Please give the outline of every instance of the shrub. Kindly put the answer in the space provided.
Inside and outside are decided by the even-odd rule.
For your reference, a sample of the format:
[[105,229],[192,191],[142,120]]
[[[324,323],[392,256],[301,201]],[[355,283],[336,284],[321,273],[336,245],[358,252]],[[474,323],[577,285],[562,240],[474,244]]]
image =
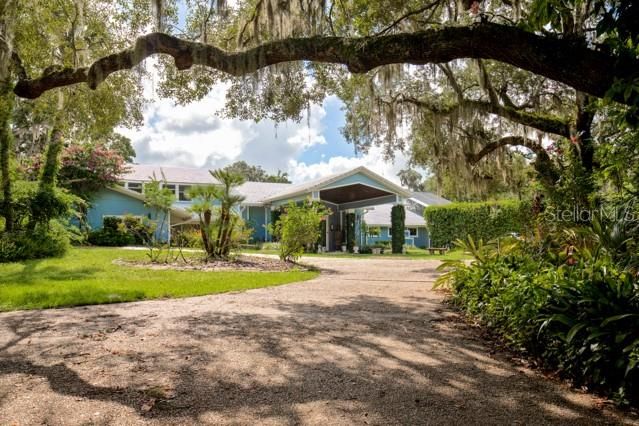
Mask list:
[[203,245],[200,230],[192,228],[177,231],[172,234],[172,245],[181,246],[179,247],[195,248],[202,249]]
[[281,246],[279,242],[266,242],[262,244],[260,248],[263,250],[280,250]]
[[392,253],[402,253],[405,242],[405,209],[403,205],[394,205],[391,210],[391,234],[392,239],[391,243],[392,249]]
[[530,204],[507,200],[501,201],[474,203],[453,203],[448,205],[427,207],[424,211],[424,215],[431,241],[431,247],[444,247],[459,239],[464,240],[469,236],[476,240],[488,241],[512,233],[525,233],[530,226],[532,217]]
[[135,240],[134,236],[125,227],[123,219],[119,217],[109,216],[103,217],[103,228],[90,232],[88,236],[88,242],[93,245],[100,246],[119,247],[134,244]]
[[364,246],[360,248],[359,251],[360,254],[372,254],[372,247],[368,246]]
[[628,398],[637,398],[639,378],[639,281],[633,273],[617,269],[609,257],[581,259],[579,264],[572,267],[563,267],[552,287],[551,295],[540,316],[545,319],[544,328],[551,337],[551,342],[544,351],[544,357],[550,360],[565,374],[582,384],[597,388],[613,395],[620,402],[628,402]]
[[56,221],[51,221],[50,226],[38,225],[32,230],[25,231],[7,232],[0,234],[0,262],[9,262],[32,259],[37,259],[62,256],[66,253],[70,245],[68,236],[64,227]]
[[126,215],[122,218],[121,223],[124,228],[134,239],[134,244],[139,245],[145,244],[152,239],[156,230],[156,224],[147,218],[130,215]]
[[555,369],[578,385],[585,385],[610,395],[619,403],[639,403],[638,387],[639,379],[639,277],[636,270],[627,268],[614,260],[607,248],[595,244],[592,251],[588,248],[598,237],[567,250],[559,244],[566,235],[557,235],[553,244],[543,240],[541,244],[523,241],[509,240],[501,241],[499,245],[477,243],[470,237],[467,242],[457,242],[464,249],[472,253],[475,259],[470,265],[460,261],[445,261],[441,268],[453,268],[438,280],[438,285],[450,285],[453,291],[452,300],[459,307],[497,333],[513,347],[539,358],[545,366]]
[[280,259],[288,261],[295,261],[303,254],[306,247],[316,244],[320,236],[320,224],[323,218],[330,213],[328,209],[321,204],[316,202],[309,201],[299,205],[293,202],[289,203],[278,221],[273,226],[269,226],[271,233],[278,237],[280,248]]
[[117,231],[117,232],[107,230],[103,228],[95,231],[91,231],[88,236],[88,241],[91,245],[113,247],[120,247],[134,244],[135,240],[133,236],[126,232]]

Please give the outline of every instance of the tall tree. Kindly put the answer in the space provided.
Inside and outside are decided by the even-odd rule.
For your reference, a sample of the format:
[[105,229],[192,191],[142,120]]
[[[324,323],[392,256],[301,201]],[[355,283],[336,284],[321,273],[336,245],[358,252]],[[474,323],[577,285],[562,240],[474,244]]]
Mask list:
[[[142,26],[131,26],[126,50],[110,45],[103,56],[93,56],[89,66],[66,62],[62,68],[30,65],[19,77],[14,92],[24,98],[39,98],[52,89],[85,82],[94,90],[125,74],[115,72],[138,66],[145,58],[161,52],[167,55],[158,61],[166,79],[160,83],[160,92],[184,102],[204,96],[216,82],[229,81],[230,87],[226,113],[246,118],[301,119],[301,111],[331,91],[340,95],[354,112],[361,111],[346,128],[348,137],[362,147],[375,143],[377,134],[390,143],[387,152],[407,148],[401,135],[406,123],[402,114],[407,111],[411,135],[431,135],[450,136],[452,144],[418,144],[413,153],[435,151],[434,161],[446,170],[473,168],[473,177],[492,178],[513,168],[499,165],[516,161],[512,147],[534,153],[539,179],[551,187],[562,170],[570,168],[580,186],[591,187],[591,169],[596,165],[592,142],[593,96],[627,104],[626,117],[636,117],[639,100],[638,16],[639,5],[629,0],[583,2],[575,0],[488,1],[461,2],[450,0],[417,1],[413,0],[280,1],[261,0],[224,8],[225,2],[197,0],[189,4],[184,28],[177,30],[174,1],[155,2],[155,33],[141,34]],[[569,158],[552,158],[541,141],[555,137],[570,140]],[[559,95],[560,102],[548,111],[547,102],[554,90],[571,95],[569,104]],[[521,71],[525,85],[510,83],[512,74]],[[120,9],[104,7],[105,13],[118,15]],[[417,84],[398,91],[400,82]],[[363,111],[366,105],[372,107],[368,118]],[[376,119],[379,128],[366,129]],[[355,81],[353,88],[343,82]],[[308,75],[315,84],[308,84]]]
[[290,183],[287,173],[282,173],[279,169],[277,174],[273,175],[269,174],[260,166],[250,165],[244,161],[237,161],[224,167],[223,170],[237,174],[243,177],[245,181],[254,182],[265,182],[286,183]]
[[[78,140],[95,140],[108,141],[113,139],[113,128],[119,124],[135,125],[141,122],[142,86],[139,76],[143,72],[118,76],[96,91],[83,87],[68,87],[47,93],[35,100],[13,99],[12,91],[17,81],[35,70],[45,68],[50,72],[68,67],[82,67],[111,50],[120,48],[128,42],[128,30],[134,30],[142,18],[126,16],[124,2],[69,0],[54,2],[41,2],[33,0],[3,2],[0,12],[0,19],[3,23],[0,44],[3,52],[1,61],[4,65],[2,75],[3,80],[1,127],[10,131],[3,131],[0,137],[3,191],[1,216],[5,218],[5,230],[10,231],[15,225],[13,219],[14,202],[11,193],[16,175],[12,168],[14,154],[18,152],[24,157],[32,158],[40,153],[44,155],[40,177],[40,191],[51,191],[55,186],[62,152],[65,144]],[[12,146],[12,137],[18,140],[17,146]]]

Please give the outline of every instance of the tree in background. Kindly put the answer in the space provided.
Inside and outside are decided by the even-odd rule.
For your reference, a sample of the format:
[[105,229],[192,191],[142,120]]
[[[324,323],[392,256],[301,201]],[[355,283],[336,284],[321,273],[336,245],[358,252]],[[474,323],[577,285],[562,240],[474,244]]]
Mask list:
[[279,242],[280,259],[291,262],[297,261],[301,257],[305,250],[317,243],[321,236],[321,229],[320,224],[325,217],[332,213],[321,203],[309,200],[299,204],[291,202],[287,205],[277,221],[269,225],[269,232],[276,236]]
[[[14,171],[16,152],[19,160],[41,154],[42,169],[37,175],[41,182],[40,196],[57,185],[61,153],[76,140],[102,142],[123,148],[123,141],[113,136],[113,128],[118,125],[132,125],[142,123],[141,108],[144,102],[142,95],[142,69],[135,75],[131,74],[118,76],[102,88],[94,92],[88,88],[66,88],[45,94],[34,100],[15,98],[10,90],[18,80],[44,66],[50,72],[67,67],[81,67],[126,43],[130,31],[140,25],[146,25],[143,14],[129,14],[125,2],[70,0],[55,2],[42,2],[30,0],[10,1],[0,4],[0,102],[2,109],[0,128],[7,128],[11,131],[0,133],[0,167],[2,174],[3,201],[0,212],[5,223],[4,230],[9,233],[14,227],[16,210],[20,208],[12,194],[21,183],[17,179],[21,176]],[[118,31],[114,28],[127,29]]]
[[406,187],[412,191],[424,191],[424,186],[423,177],[420,173],[413,169],[409,168],[398,171],[397,175],[400,179],[401,184]]
[[287,173],[283,173],[279,169],[276,175],[270,175],[260,166],[250,165],[244,161],[237,161],[223,168],[223,170],[237,174],[243,177],[245,181],[252,182],[262,182],[285,183],[290,183]]
[[392,240],[391,244],[392,248],[392,253],[402,253],[405,242],[405,210],[404,206],[399,204],[393,206],[391,210],[391,236]]
[[[67,189],[86,200],[90,200],[91,196],[100,189],[117,183],[119,178],[127,169],[124,159],[119,148],[111,148],[104,144],[88,144],[72,144],[64,148],[60,156],[60,165],[57,174],[57,181],[58,185]],[[28,160],[24,159],[19,169],[27,180],[37,180],[42,161],[42,155],[36,155]]]

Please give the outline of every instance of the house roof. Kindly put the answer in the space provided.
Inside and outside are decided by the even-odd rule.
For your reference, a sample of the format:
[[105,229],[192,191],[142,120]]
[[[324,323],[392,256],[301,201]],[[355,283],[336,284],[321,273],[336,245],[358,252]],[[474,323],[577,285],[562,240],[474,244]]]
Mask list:
[[431,192],[413,192],[411,199],[416,202],[424,206],[433,206],[450,204],[450,201],[435,194]]
[[326,176],[300,184],[291,186],[288,190],[277,194],[264,200],[268,202],[301,195],[311,192],[319,190],[331,184],[349,176],[361,173],[379,182],[398,193],[400,195],[406,197],[410,197],[411,193],[400,186],[377,174],[362,166],[355,168],[347,171]]
[[[394,204],[383,204],[381,205],[377,205],[367,211],[364,216],[365,223],[369,226],[391,226],[391,210]],[[412,227],[426,226],[426,223],[423,217],[408,209],[405,209],[405,226]]]
[[[238,188],[237,192],[245,197],[245,204],[261,204],[302,195],[325,188],[331,184],[352,175],[360,173],[378,182],[403,197],[410,198],[413,194],[409,191],[364,167],[362,166],[347,171],[326,176],[296,185],[282,183],[260,182],[246,182]],[[126,173],[121,176],[121,180],[128,181],[149,181],[150,177],[154,175],[160,180],[163,175],[167,182],[172,183],[197,184],[208,184],[217,183],[207,169],[139,164],[130,164]]]
[[[107,189],[130,197],[142,201],[146,201],[146,197],[144,195],[134,191],[132,191],[118,185],[107,187]],[[192,217],[192,214],[186,210],[178,207],[172,206],[169,210],[171,213],[177,216],[182,220],[186,220]]]
[[210,184],[218,182],[211,176],[208,169],[200,168],[193,168],[169,166],[150,165],[144,164],[127,164],[128,170],[120,179],[127,181],[149,181],[151,176],[155,174],[156,178],[161,179],[163,173],[167,182],[174,183],[201,184]]
[[246,182],[237,188],[237,192],[241,195],[245,197],[244,204],[262,204],[264,200],[286,190],[292,186],[291,184],[283,183],[257,182]]

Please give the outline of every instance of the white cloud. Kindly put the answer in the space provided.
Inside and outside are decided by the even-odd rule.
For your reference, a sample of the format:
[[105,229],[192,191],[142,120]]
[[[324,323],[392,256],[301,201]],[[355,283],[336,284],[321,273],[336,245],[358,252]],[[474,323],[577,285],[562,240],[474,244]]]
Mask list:
[[[216,168],[240,160],[260,166],[273,173],[278,170],[287,172],[293,182],[299,182],[347,170],[362,165],[399,184],[396,172],[406,167],[407,159],[403,153],[397,153],[395,160],[391,162],[385,159],[381,148],[373,147],[366,154],[358,156],[330,156],[330,148],[319,156],[321,161],[309,164],[298,160],[309,148],[328,143],[323,133],[325,129],[321,120],[327,115],[324,106],[312,105],[310,117],[304,116],[298,124],[291,121],[277,124],[268,120],[258,122],[221,118],[215,114],[224,107],[226,86],[222,84],[216,85],[204,99],[185,105],[175,105],[171,99],[159,99],[154,92],[155,82],[158,78],[155,72],[150,72],[150,77],[144,82],[146,98],[151,100],[144,114],[145,124],[139,129],[119,128],[119,132],[131,139],[137,154],[136,163]],[[324,103],[339,101],[335,98],[328,98]],[[148,63],[147,70],[154,64]]]
[[129,129],[121,128],[117,130],[131,139],[137,153],[136,162],[197,167],[218,167],[239,160],[259,165],[270,171],[286,170],[291,159],[295,159],[304,151],[314,146],[327,143],[322,133],[321,119],[327,114],[323,106],[312,106],[310,117],[306,118],[306,112],[300,123],[290,122],[276,124],[269,120],[258,122],[221,118],[215,115],[224,105],[226,86],[218,85],[203,99],[183,106],[174,104],[170,99],[156,99],[146,108],[144,126],[139,129]]
[[397,153],[393,161],[389,161],[385,160],[382,148],[378,147],[373,147],[364,155],[357,157],[334,156],[326,161],[310,164],[299,162],[293,159],[289,163],[288,173],[293,182],[302,182],[314,179],[331,174],[343,172],[359,166],[364,166],[373,171],[394,182],[399,184],[398,172],[407,166],[408,162],[407,156],[402,153]]

